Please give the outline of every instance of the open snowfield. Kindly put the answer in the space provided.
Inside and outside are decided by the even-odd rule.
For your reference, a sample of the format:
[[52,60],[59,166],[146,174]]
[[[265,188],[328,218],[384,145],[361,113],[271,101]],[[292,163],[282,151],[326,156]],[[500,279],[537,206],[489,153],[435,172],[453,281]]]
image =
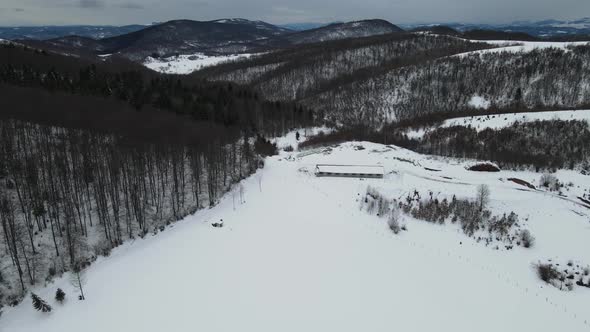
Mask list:
[[160,59],[149,57],[145,60],[143,64],[152,70],[167,74],[189,74],[195,71],[211,66],[230,61],[240,60],[249,58],[252,54],[223,55],[219,56],[211,56],[200,53],[196,53],[198,54],[173,56],[171,57]]
[[530,52],[534,50],[552,48],[567,50],[568,47],[577,46],[588,45],[590,41],[570,42],[554,42],[532,41],[521,41],[499,40],[487,40],[483,41],[479,40],[469,40],[473,42],[483,42],[494,45],[496,48],[467,52],[458,54],[455,56],[464,56],[476,54],[495,53],[506,52],[515,53]]
[[[243,182],[245,203],[241,204],[238,192],[226,195],[219,205],[186,218],[158,235],[119,247],[107,258],[101,258],[87,270],[86,301],[77,301],[66,276],[47,287],[33,290],[53,306],[53,312],[45,314],[34,311],[28,297],[20,306],[6,309],[0,321],[0,331],[38,331],[57,332],[80,331],[301,331],[586,331],[590,330],[590,289],[578,286],[571,292],[561,291],[538,280],[532,265],[540,260],[573,261],[585,265],[590,264],[590,210],[574,198],[590,186],[590,177],[564,171],[556,173],[560,180],[576,184],[565,197],[524,187],[505,180],[514,176],[535,184],[541,174],[524,172],[477,173],[464,170],[468,162],[424,156],[399,148],[369,143],[346,143],[332,149],[323,149],[311,154],[285,153],[268,159],[265,168]],[[536,238],[536,246],[530,249],[495,250],[467,237],[453,225],[437,225],[405,217],[408,231],[394,236],[384,220],[359,210],[359,201],[369,184],[392,198],[401,198],[414,191],[432,191],[436,197],[474,197],[477,184],[486,183],[491,189],[491,209],[496,213],[515,211]],[[385,179],[317,178],[312,173],[316,163],[345,164],[379,164],[385,168]],[[66,290],[67,300],[62,306],[53,300],[57,286]],[[222,221],[225,227],[215,229],[210,223]]]
[[[444,127],[442,128],[457,126],[471,127],[479,131],[486,129],[499,129],[508,127],[517,122],[528,122],[550,120],[558,120],[569,121],[574,120],[590,122],[590,110],[572,110],[570,111],[558,111],[536,112],[532,112],[505,114],[463,117],[446,120],[437,127]],[[436,127],[432,128],[409,130],[406,134],[411,138],[421,138],[427,131],[436,129]],[[478,96],[473,96],[479,98],[483,98]]]

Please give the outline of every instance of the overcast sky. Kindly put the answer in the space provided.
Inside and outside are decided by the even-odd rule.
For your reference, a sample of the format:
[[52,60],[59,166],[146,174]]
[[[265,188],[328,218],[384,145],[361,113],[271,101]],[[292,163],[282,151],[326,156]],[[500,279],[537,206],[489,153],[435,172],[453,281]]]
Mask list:
[[261,20],[278,24],[284,23],[345,21],[370,18],[381,18],[397,23],[460,22],[505,23],[517,20],[566,19],[575,19],[590,15],[590,0],[0,0],[0,26],[29,25],[57,25],[80,24],[105,25],[145,24],[183,18],[187,19],[204,20],[233,17]]

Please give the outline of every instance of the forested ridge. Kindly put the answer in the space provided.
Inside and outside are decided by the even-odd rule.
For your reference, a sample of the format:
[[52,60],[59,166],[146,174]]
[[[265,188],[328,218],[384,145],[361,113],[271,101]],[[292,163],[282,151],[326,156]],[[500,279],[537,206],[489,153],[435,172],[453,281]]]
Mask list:
[[311,125],[314,121],[314,112],[293,103],[266,102],[250,89],[226,83],[214,84],[178,76],[161,75],[126,63],[98,62],[72,58],[16,45],[0,45],[0,305],[19,302],[30,286],[45,282],[67,271],[80,271],[100,255],[106,255],[124,241],[163,231],[167,225],[199,209],[214,205],[221,196],[263,165],[263,156],[275,153],[277,148],[264,137],[281,135],[292,129]]
[[458,53],[488,48],[492,46],[483,43],[471,42],[452,37],[445,36],[397,33],[385,35],[320,43],[286,49],[243,61],[224,64],[196,72],[194,76],[219,81],[230,81],[255,87],[262,95],[272,100],[301,100],[326,91],[330,91],[352,82],[369,78],[387,71],[432,60]]
[[[224,64],[197,72],[192,76],[207,78],[218,81],[229,81],[251,86],[262,95],[272,100],[297,101],[320,112],[328,122],[349,127],[367,123],[376,128],[388,123],[410,120],[438,113],[458,113],[483,107],[495,110],[510,110],[565,109],[585,107],[590,104],[590,46],[570,46],[566,48],[542,48],[527,52],[471,52],[495,47],[491,45],[450,36],[425,33],[402,33],[311,45],[295,49],[288,49],[233,63]],[[473,98],[486,102],[485,106],[474,104]]]
[[378,123],[407,120],[434,113],[445,113],[460,112],[476,108],[471,102],[474,95],[488,101],[492,109],[509,109],[516,108],[533,110],[552,107],[558,109],[579,108],[590,104],[590,46],[578,46],[567,49],[547,48],[522,53],[502,52],[494,52],[442,58],[431,62],[400,68],[366,80],[357,81],[302,101],[307,105],[323,109],[328,117],[352,125],[359,123]]

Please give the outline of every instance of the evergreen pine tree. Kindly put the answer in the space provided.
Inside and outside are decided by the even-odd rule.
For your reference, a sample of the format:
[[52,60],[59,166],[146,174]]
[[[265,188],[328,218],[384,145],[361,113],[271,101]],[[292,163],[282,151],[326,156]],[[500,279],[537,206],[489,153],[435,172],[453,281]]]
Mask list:
[[64,291],[60,288],[58,288],[56,292],[55,298],[58,302],[63,303],[64,300],[66,295]]
[[42,299],[37,295],[33,293],[31,293],[32,303],[34,308],[39,311],[44,312],[51,312],[52,309],[50,305],[49,305]]

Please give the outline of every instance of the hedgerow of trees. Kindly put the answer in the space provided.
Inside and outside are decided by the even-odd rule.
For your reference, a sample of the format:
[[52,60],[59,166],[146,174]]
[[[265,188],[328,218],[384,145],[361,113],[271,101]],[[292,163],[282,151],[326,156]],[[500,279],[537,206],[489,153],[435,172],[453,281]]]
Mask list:
[[590,127],[586,121],[570,120],[544,120],[546,121],[516,122],[507,127],[496,129],[487,128],[480,130],[467,126],[437,127],[433,125],[434,129],[427,131],[421,138],[409,138],[406,134],[407,127],[390,126],[377,131],[367,126],[361,126],[340,130],[327,135],[320,135],[310,138],[305,142],[299,144],[300,149],[318,145],[334,144],[346,141],[361,140],[384,144],[394,144],[420,153],[452,157],[494,161],[503,168],[524,168],[539,171],[549,171],[557,169],[577,169],[590,175]]

